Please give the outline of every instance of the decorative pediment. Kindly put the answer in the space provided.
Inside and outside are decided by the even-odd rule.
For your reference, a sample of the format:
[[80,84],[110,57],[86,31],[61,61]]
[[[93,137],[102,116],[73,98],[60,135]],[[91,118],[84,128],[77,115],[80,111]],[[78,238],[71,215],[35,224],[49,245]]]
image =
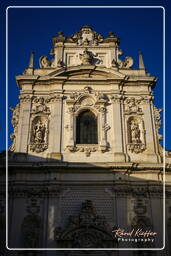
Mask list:
[[60,69],[60,70],[58,69],[54,71],[49,74],[50,77],[59,77],[61,76],[71,78],[76,78],[80,79],[80,78],[84,79],[88,78],[101,79],[109,79],[107,78],[113,79],[117,79],[122,80],[120,79],[125,79],[125,74],[123,74],[120,72],[112,68],[98,67],[92,65],[88,65],[84,66],[85,65],[79,65],[79,66],[64,68]]

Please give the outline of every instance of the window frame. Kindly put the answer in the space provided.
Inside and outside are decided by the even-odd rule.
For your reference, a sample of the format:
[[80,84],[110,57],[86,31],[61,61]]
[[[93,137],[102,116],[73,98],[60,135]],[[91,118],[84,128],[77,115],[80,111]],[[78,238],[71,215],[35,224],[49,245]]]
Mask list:
[[[87,107],[84,107],[80,109],[79,110],[75,115],[74,120],[75,127],[74,132],[74,144],[79,146],[84,145],[88,146],[99,145],[100,138],[100,134],[99,134],[100,132],[99,125],[100,127],[99,122],[99,113],[98,113],[93,109],[89,107],[85,106]],[[97,126],[97,143],[85,144],[87,143],[77,143],[77,119],[81,113],[82,115],[82,113],[86,111],[87,111],[91,112],[96,118]]]

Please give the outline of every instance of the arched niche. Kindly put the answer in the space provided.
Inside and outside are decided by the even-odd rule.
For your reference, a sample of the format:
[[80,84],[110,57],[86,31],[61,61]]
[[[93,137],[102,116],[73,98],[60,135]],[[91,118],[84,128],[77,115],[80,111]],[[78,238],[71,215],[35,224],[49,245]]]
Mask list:
[[128,150],[132,152],[133,153],[140,153],[144,151],[146,147],[145,146],[145,134],[144,123],[141,117],[137,116],[132,116],[128,118],[127,123],[127,130]]
[[30,148],[31,150],[36,152],[38,153],[44,151],[48,146],[48,119],[47,117],[42,115],[43,116],[36,116],[32,121],[31,130],[30,145],[31,143]]

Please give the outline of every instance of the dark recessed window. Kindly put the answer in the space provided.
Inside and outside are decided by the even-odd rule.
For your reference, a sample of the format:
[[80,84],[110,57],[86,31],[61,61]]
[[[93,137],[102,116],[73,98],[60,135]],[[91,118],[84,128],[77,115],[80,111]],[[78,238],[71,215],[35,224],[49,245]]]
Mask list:
[[82,112],[81,112],[77,118],[76,123],[76,143],[79,144],[96,144],[98,143],[97,134],[97,119],[96,117],[91,111],[87,110]]

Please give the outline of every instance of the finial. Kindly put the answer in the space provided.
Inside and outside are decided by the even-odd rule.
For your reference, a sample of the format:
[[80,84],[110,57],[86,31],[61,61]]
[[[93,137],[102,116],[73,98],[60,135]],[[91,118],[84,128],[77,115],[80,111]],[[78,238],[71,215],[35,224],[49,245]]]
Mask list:
[[109,32],[109,37],[114,37],[114,35],[115,37],[114,32]]
[[64,37],[64,33],[61,31],[58,32],[58,37],[63,38]]
[[145,69],[144,63],[141,51],[139,51],[138,55],[139,53],[139,69]]
[[29,64],[28,68],[33,68],[34,66],[34,56],[35,52],[33,51],[32,50],[30,57]]

